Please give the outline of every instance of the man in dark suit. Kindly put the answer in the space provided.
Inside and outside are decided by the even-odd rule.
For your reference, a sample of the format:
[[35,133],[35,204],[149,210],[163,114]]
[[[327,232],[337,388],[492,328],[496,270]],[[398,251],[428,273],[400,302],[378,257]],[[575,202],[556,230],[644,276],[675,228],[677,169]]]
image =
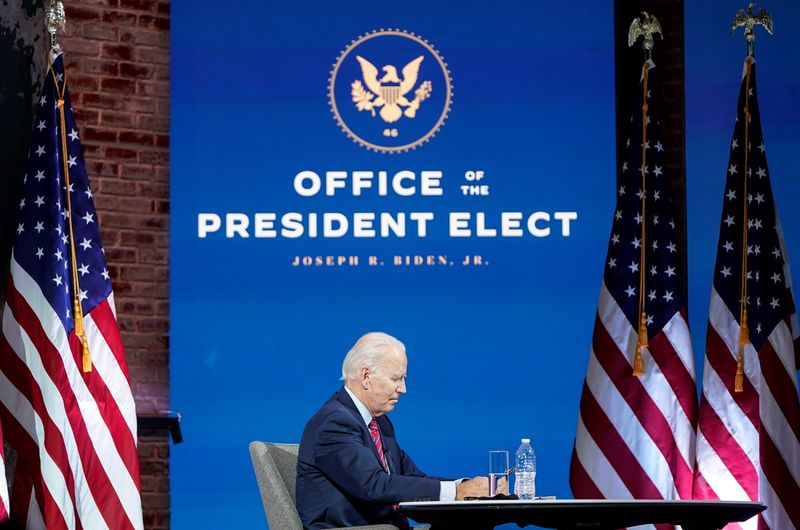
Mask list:
[[[488,492],[487,477],[476,477],[470,480],[456,481],[428,476],[418,469],[412,460],[399,446],[395,438],[393,425],[385,414],[393,410],[401,394],[406,392],[405,382],[407,363],[404,344],[385,333],[368,333],[360,338],[346,356],[341,373],[346,385],[330,398],[306,425],[299,449],[296,490],[297,508],[305,530],[311,530],[388,523],[403,527],[408,523],[396,512],[396,503],[405,501],[438,500],[461,500],[467,496],[485,496]],[[507,492],[506,482],[499,485],[500,490]]]

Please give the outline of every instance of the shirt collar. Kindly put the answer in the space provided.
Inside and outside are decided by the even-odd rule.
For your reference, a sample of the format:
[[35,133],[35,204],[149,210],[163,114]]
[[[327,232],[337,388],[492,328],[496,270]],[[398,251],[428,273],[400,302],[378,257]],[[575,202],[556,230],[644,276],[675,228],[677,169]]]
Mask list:
[[346,385],[344,388],[356,406],[356,407],[365,423],[368,426],[372,419],[373,419],[371,414],[367,408],[355,395]]

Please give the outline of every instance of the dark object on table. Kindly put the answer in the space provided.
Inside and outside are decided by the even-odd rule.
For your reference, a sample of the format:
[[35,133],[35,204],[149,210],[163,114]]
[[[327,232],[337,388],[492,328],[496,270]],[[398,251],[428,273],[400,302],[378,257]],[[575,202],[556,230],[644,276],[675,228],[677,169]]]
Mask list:
[[464,498],[465,501],[484,500],[493,500],[497,501],[510,500],[519,500],[518,496],[514,494],[498,494],[491,497],[487,496],[475,497],[469,496]]

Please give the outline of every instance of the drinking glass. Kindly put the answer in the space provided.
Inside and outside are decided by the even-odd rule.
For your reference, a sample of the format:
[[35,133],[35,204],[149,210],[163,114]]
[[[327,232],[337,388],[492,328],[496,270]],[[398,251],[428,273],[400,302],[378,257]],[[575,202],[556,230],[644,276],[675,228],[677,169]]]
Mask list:
[[505,450],[491,450],[489,453],[489,469],[488,473],[489,485],[489,496],[492,497],[496,495],[498,483],[502,477],[506,477],[508,480],[509,464],[509,452]]

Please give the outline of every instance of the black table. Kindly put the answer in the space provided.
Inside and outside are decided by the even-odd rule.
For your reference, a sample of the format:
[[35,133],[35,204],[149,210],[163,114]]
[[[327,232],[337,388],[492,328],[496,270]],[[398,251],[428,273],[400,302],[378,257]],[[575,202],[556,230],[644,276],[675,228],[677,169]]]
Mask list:
[[490,501],[432,502],[406,502],[400,504],[401,513],[415,521],[431,525],[431,530],[489,530],[501,524],[514,523],[520,526],[533,525],[561,530],[614,530],[636,525],[656,523],[669,523],[682,526],[683,530],[718,530],[730,522],[746,521],[767,508],[764,504],[755,502],[721,501],[610,500],[560,500]]

